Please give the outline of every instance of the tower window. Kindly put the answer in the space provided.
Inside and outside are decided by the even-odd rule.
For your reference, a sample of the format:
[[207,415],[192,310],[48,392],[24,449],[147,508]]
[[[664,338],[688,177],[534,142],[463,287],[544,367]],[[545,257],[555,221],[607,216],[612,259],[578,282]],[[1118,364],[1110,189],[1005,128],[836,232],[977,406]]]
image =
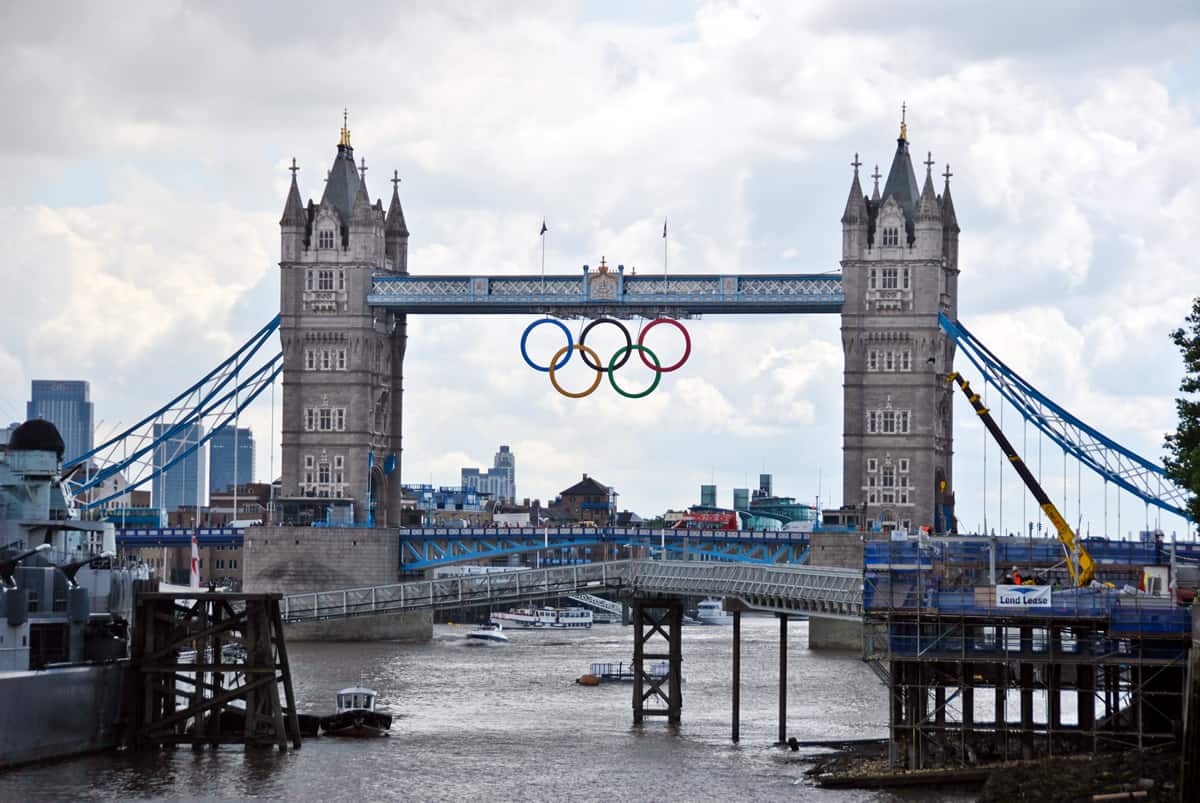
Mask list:
[[314,288],[314,270],[306,270],[306,282],[305,289],[308,291],[312,291]]
[[322,249],[330,249],[334,248],[334,232],[330,229],[320,229],[318,235],[318,247]]
[[337,370],[342,371],[346,370],[347,364],[347,352],[344,348],[337,351]]
[[868,285],[869,289],[873,290],[877,289],[877,270],[873,268],[868,271]]
[[315,351],[311,349],[305,349],[305,366],[306,370],[315,370]]
[[[338,291],[345,291],[345,274],[344,270],[339,269],[337,273]],[[907,281],[907,275],[906,277],[906,283]]]
[[873,411],[868,411],[867,418],[867,429],[868,433],[876,433],[878,430],[878,412],[871,410]]
[[884,227],[882,233],[883,246],[898,246],[899,244],[898,228],[894,227]]
[[329,270],[318,271],[318,290],[325,291],[332,291],[334,288],[334,280],[333,271]]
[[898,285],[898,271],[894,268],[886,268],[882,270],[882,289],[889,290],[897,289]]
[[908,372],[912,370],[911,351],[909,350],[904,350],[899,353],[899,370]]
[[884,352],[885,362],[884,360],[885,370],[890,372],[895,370],[895,352],[891,351]]
[[908,290],[910,286],[910,272],[908,268],[904,268],[902,271],[902,289]]
[[868,351],[867,360],[867,370],[873,372],[878,370],[879,362],[879,352],[873,349]]

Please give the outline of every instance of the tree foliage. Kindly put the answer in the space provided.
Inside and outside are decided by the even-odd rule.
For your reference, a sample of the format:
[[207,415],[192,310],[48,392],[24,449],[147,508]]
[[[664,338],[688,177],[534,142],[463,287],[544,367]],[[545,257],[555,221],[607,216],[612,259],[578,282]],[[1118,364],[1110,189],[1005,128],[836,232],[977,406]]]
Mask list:
[[1189,517],[1195,522],[1200,522],[1200,296],[1194,302],[1191,313],[1185,320],[1187,325],[1171,333],[1171,340],[1182,350],[1185,372],[1179,388],[1183,395],[1175,400],[1179,421],[1177,432],[1166,436],[1165,447],[1168,453],[1165,462],[1167,476],[1177,484],[1191,493],[1188,505]]

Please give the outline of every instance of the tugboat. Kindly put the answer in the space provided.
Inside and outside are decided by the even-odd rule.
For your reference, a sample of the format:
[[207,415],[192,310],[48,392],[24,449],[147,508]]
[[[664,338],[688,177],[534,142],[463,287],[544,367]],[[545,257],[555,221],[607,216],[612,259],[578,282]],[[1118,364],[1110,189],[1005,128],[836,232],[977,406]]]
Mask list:
[[340,690],[337,694],[337,709],[335,714],[322,718],[320,723],[321,729],[326,735],[333,736],[364,737],[387,736],[393,717],[375,711],[376,691],[363,687],[351,687]]

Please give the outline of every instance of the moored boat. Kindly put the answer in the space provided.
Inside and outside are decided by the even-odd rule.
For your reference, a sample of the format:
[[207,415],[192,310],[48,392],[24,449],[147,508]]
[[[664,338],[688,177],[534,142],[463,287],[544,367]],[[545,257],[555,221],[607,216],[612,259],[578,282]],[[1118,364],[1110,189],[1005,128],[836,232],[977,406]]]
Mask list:
[[493,613],[491,619],[511,629],[590,629],[595,618],[591,610],[580,607],[558,608],[546,607],[534,609],[530,608],[514,609],[501,613]]
[[322,718],[320,723],[321,729],[326,735],[335,736],[364,737],[386,736],[391,724],[392,716],[375,711],[376,691],[363,687],[351,687],[338,691],[337,696],[337,709],[335,714]]
[[730,625],[733,621],[733,614],[723,609],[721,599],[706,599],[698,603],[696,619],[700,624],[713,625]]

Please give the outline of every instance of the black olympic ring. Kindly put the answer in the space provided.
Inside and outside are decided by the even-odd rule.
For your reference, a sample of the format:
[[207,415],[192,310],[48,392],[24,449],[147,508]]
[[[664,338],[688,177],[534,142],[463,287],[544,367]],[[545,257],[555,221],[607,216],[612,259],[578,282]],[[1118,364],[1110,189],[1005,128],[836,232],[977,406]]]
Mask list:
[[[607,323],[617,326],[622,332],[626,341],[625,346],[626,350],[624,356],[619,362],[612,365],[609,369],[619,369],[627,363],[632,353],[632,346],[633,342],[629,331],[620,321],[610,318],[598,318],[590,323],[583,329],[578,342],[583,345],[590,330],[597,325]],[[598,364],[594,364],[590,361],[587,351],[580,350],[580,355],[585,364],[589,368],[596,371],[602,371],[606,368]]]

